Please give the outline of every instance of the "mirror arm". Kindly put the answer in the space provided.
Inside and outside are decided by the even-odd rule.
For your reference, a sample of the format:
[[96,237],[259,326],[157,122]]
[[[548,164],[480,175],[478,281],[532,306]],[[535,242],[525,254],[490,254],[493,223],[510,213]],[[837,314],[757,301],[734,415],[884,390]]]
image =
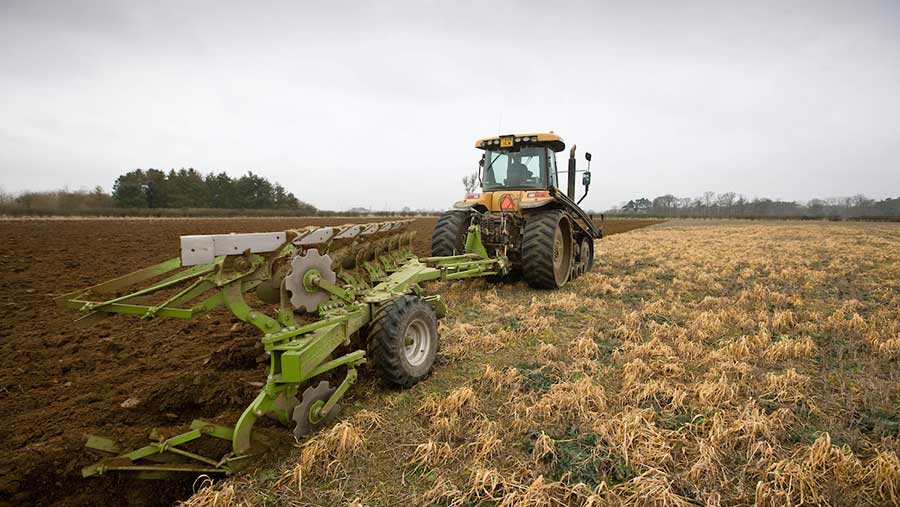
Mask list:
[[483,169],[484,161],[484,157],[483,155],[480,161],[479,161],[477,174],[479,183],[479,188],[483,188],[482,169]]
[[[586,152],[587,168],[585,171],[587,173],[587,177],[590,178],[590,172],[591,154]],[[589,183],[585,185],[585,190],[584,194],[576,203],[576,205],[580,205],[580,204],[586,197],[588,193],[589,189]],[[573,147],[573,153],[574,151],[574,145]]]
[[586,197],[588,193],[589,187],[589,185],[585,186],[585,191],[583,195],[576,203],[576,205],[580,205],[580,204]]

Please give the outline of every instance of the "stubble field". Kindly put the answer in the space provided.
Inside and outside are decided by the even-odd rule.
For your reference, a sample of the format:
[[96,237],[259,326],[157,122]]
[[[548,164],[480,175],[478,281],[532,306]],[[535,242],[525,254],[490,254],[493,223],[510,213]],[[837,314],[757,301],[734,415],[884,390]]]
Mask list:
[[253,473],[215,485],[192,497],[188,505],[327,505],[566,506],[819,505],[886,506],[900,503],[900,372],[900,227],[893,225],[808,223],[670,222],[603,240],[596,270],[555,293],[529,291],[520,283],[494,285],[478,281],[441,287],[452,313],[443,323],[442,348],[434,377],[410,390],[395,393],[364,383],[340,424],[297,444],[295,450]]
[[[529,290],[523,282],[492,283],[474,281],[432,286],[446,298],[451,313],[442,323],[442,342],[434,375],[408,391],[387,391],[367,371],[349,396],[338,424],[300,442],[274,427],[286,447],[246,474],[203,488],[187,505],[444,505],[547,506],[570,505],[895,505],[900,499],[900,227],[894,225],[779,222],[767,223],[678,221],[610,236],[599,243],[595,270],[554,293]],[[98,329],[75,329],[68,313],[50,307],[49,297],[171,257],[177,252],[177,234],[269,230],[306,225],[305,220],[98,221],[3,222],[2,285],[0,424],[8,451],[0,462],[0,503],[79,505],[166,505],[206,485],[201,481],[147,482],[110,478],[83,482],[77,470],[92,459],[82,448],[86,432],[112,435],[129,445],[142,444],[151,428],[180,429],[197,416],[229,424],[255,393],[264,371],[259,361],[258,336],[217,313],[196,322],[145,322],[119,317]],[[419,220],[417,248],[423,253],[433,223]],[[646,225],[607,221],[607,229]],[[129,410],[119,405],[130,397],[141,401]]]

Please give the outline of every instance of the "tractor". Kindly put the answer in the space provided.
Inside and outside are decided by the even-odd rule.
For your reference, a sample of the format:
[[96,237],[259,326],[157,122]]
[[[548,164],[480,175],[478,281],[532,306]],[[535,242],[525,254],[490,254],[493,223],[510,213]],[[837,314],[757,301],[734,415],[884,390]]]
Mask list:
[[[586,152],[587,170],[576,171],[575,145],[570,149],[568,162],[567,193],[559,191],[556,153],[566,149],[562,137],[551,133],[504,135],[479,139],[474,146],[483,151],[478,167],[478,176],[481,192],[468,194],[439,217],[432,235],[432,256],[453,256],[464,252],[469,225],[478,224],[482,242],[490,257],[507,257],[512,272],[519,272],[532,288],[556,289],[593,268],[594,240],[602,238],[602,231],[579,205],[587,195],[591,179],[590,166],[591,154]],[[576,172],[582,172],[584,193],[576,203]]]
[[[438,345],[437,320],[448,312],[439,294],[427,295],[426,282],[502,276],[517,268],[534,287],[556,288],[591,268],[594,241],[602,233],[574,201],[575,149],[570,151],[568,196],[558,191],[555,153],[564,149],[563,140],[552,133],[480,139],[477,146],[485,151],[478,169],[483,193],[468,195],[440,218],[432,239],[432,257],[417,257],[412,250],[415,231],[407,230],[411,220],[331,226],[313,226],[265,233],[182,235],[180,256],[56,298],[57,304],[82,313],[77,322],[88,326],[116,314],[138,315],[143,319],[168,318],[195,319],[222,306],[235,318],[257,328],[269,365],[265,383],[232,427],[195,419],[187,432],[166,437],[154,430],[149,445],[124,452],[114,439],[89,435],[85,446],[111,455],[81,470],[85,478],[116,472],[136,472],[139,477],[159,478],[172,473],[231,474],[245,467],[269,445],[253,431],[257,421],[266,415],[291,428],[298,439],[337,418],[341,399],[357,380],[358,368],[371,359],[387,385],[406,389],[425,378],[432,370]],[[191,446],[199,439],[230,441],[231,451],[220,457],[202,456]],[[583,179],[586,195],[591,173],[586,169]]]

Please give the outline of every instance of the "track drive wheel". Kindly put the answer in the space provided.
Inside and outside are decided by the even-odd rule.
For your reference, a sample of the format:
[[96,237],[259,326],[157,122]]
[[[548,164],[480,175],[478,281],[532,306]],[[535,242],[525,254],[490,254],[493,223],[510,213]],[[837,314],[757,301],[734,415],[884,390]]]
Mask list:
[[572,224],[564,210],[548,210],[532,214],[527,218],[524,230],[522,249],[523,276],[531,287],[542,289],[556,289],[562,287],[569,279],[574,259],[573,251]]
[[594,258],[594,243],[593,238],[587,237],[582,240],[581,249],[582,247],[582,256],[584,260],[584,266],[585,264],[584,272],[586,273],[591,271],[593,266]]
[[581,239],[577,252],[575,268],[573,272],[572,278],[574,278],[590,271],[593,263],[593,242],[590,237],[585,237]]
[[447,256],[460,255],[464,253],[467,231],[471,221],[471,217],[469,211],[447,211],[440,216],[433,231],[431,244],[432,256]]
[[409,388],[429,375],[432,369],[438,347],[437,320],[431,306],[414,296],[405,295],[377,309],[369,333],[369,346],[371,354],[386,383],[401,388]]

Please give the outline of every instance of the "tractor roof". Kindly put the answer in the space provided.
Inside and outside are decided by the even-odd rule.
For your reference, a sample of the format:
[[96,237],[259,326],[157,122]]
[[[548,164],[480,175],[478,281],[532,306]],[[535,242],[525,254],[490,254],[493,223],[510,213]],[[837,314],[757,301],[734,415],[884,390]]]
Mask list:
[[526,138],[526,142],[548,145],[554,152],[562,151],[565,147],[565,143],[561,137],[552,132],[547,133],[510,134],[483,138],[476,141],[475,147],[481,149],[486,149],[494,145],[501,146],[500,140],[503,138],[512,138],[516,144],[522,142],[522,138]]

